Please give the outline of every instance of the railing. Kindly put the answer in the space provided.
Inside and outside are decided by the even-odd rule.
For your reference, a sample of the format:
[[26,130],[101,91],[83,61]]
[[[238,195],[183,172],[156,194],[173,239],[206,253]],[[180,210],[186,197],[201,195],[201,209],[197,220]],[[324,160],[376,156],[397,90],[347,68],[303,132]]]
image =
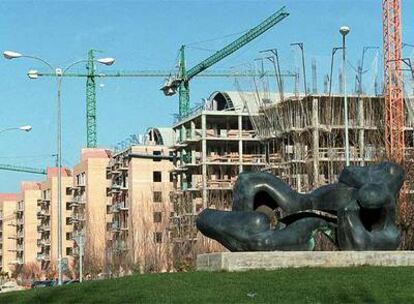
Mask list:
[[85,221],[85,216],[82,214],[73,214],[70,218],[72,219],[70,220],[77,222],[81,221]]
[[215,180],[211,180],[207,181],[207,187],[210,188],[216,189],[229,188],[233,188],[235,181],[235,179],[219,179]]
[[23,264],[23,259],[21,258],[17,258],[11,263],[14,264],[19,264],[19,265]]
[[128,249],[127,245],[125,241],[115,241],[114,244],[113,249],[116,251],[124,251],[128,250]]
[[23,218],[19,218],[16,220],[16,224],[19,225],[24,225],[24,219]]
[[50,231],[50,224],[47,224],[43,223],[37,226],[38,230],[38,232]]
[[50,216],[50,211],[47,209],[40,209],[39,211],[38,209],[37,216],[37,217],[41,217]]
[[39,243],[40,243],[40,246],[46,247],[51,246],[51,243],[49,239],[41,239]]
[[113,222],[112,225],[112,230],[115,231],[119,231],[120,229],[120,227],[119,222]]
[[46,261],[50,261],[50,254],[46,253],[38,253],[37,255],[37,259],[40,260]]

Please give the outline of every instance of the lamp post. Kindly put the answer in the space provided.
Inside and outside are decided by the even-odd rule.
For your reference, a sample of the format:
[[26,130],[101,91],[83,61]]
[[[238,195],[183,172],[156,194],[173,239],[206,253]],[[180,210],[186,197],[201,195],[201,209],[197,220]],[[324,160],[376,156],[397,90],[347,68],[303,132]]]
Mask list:
[[304,44],[301,42],[296,42],[298,43],[293,43],[289,44],[292,46],[296,46],[295,45],[299,47],[301,51],[302,65],[303,76],[304,86],[304,96],[307,96],[307,89],[306,78],[305,61],[304,48]]
[[345,152],[346,166],[350,165],[349,141],[349,137],[348,116],[348,105],[347,98],[346,77],[346,38],[345,40],[346,35],[350,32],[350,28],[346,26],[342,26],[339,31],[342,36],[343,47],[343,56],[342,67],[343,75],[342,80],[344,91],[344,113],[345,135]]
[[[63,241],[62,234],[63,230],[62,215],[62,165],[62,122],[61,99],[61,84],[63,75],[72,67],[80,63],[87,62],[89,61],[84,59],[76,61],[64,68],[55,67],[45,60],[36,56],[25,55],[12,51],[4,51],[3,56],[7,59],[28,58],[42,62],[54,73],[55,73],[57,85],[57,154],[58,176],[58,285],[62,285],[62,253]],[[116,61],[112,58],[104,58],[95,60],[97,62],[106,65],[112,65]],[[30,70],[27,76],[31,79],[36,79],[38,75],[36,70]]]
[[0,130],[0,134],[1,133],[8,131],[15,130],[19,130],[27,132],[30,132],[32,130],[32,126],[28,125],[23,125],[25,126],[15,127],[5,128]]

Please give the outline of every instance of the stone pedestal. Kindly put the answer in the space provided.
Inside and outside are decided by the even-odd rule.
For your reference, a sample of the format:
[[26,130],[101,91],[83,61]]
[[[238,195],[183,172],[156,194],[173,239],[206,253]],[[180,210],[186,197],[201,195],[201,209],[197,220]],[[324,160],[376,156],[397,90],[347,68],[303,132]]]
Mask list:
[[257,269],[271,270],[283,268],[314,267],[337,267],[374,266],[414,266],[414,251],[334,251],[330,252],[326,251],[275,251],[271,252],[227,252],[203,254],[197,256],[197,270],[202,271],[243,271]]

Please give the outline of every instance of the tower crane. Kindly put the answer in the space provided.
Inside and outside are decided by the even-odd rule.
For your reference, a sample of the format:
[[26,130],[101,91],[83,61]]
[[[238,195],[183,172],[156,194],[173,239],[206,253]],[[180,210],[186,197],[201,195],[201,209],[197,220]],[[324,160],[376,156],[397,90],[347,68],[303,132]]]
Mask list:
[[[269,29],[289,15],[284,7],[261,23],[222,49],[187,71],[185,69],[184,45],[180,49],[180,61],[178,75],[171,77],[171,72],[159,70],[136,71],[126,72],[125,71],[97,73],[95,67],[95,50],[88,50],[88,61],[86,67],[86,73],[66,73],[61,77],[79,77],[86,78],[86,115],[87,137],[87,148],[93,148],[97,147],[96,97],[96,78],[152,77],[157,78],[169,78],[161,89],[165,95],[170,96],[175,94],[178,88],[179,96],[179,116],[182,117],[189,111],[189,80],[195,77],[230,77],[235,76],[235,72],[227,70],[215,71],[204,71],[209,67],[230,55]],[[44,73],[32,70],[28,74],[29,78],[46,77],[55,77],[55,73]],[[251,72],[238,74],[236,75],[242,77],[261,76],[266,75],[271,76],[276,74],[262,71],[261,73]],[[290,72],[283,76],[294,76]]]
[[191,79],[207,69],[235,52],[253,40],[258,37],[281,21],[286,18],[289,14],[283,6],[282,8],[273,14],[258,25],[247,32],[223,48],[199,63],[190,69],[186,71],[185,62],[185,45],[181,46],[179,58],[179,67],[178,74],[169,78],[161,89],[167,97],[176,94],[177,90],[179,95],[179,117],[185,116],[188,114],[190,107],[189,83]]

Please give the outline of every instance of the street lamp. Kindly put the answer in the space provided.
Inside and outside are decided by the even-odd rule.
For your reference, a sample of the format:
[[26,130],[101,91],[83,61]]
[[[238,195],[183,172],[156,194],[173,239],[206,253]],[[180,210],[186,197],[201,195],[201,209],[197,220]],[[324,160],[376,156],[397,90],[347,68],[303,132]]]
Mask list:
[[[6,51],[2,54],[6,59],[27,58],[33,59],[41,62],[48,66],[49,69],[55,74],[57,83],[57,154],[58,176],[58,284],[62,286],[62,253],[63,241],[62,234],[63,230],[62,223],[62,177],[61,173],[62,167],[62,125],[61,102],[61,86],[62,78],[67,71],[72,67],[77,64],[90,61],[85,59],[76,61],[64,68],[55,67],[45,60],[36,56],[25,55],[12,51]],[[93,61],[106,65],[112,65],[115,60],[109,57],[95,60]],[[31,70],[27,73],[30,79],[36,79],[39,73],[35,70]]]
[[346,38],[345,40],[346,35],[350,32],[350,28],[347,26],[342,26],[339,31],[342,36],[343,47],[343,60],[342,65],[343,75],[342,79],[344,91],[344,112],[345,134],[345,152],[346,166],[350,166],[349,144],[349,137],[348,116],[348,105],[347,98],[346,77]]
[[302,42],[298,42],[296,43],[292,43],[289,45],[293,46],[297,46],[299,47],[301,51],[302,65],[303,76],[304,86],[304,96],[308,95],[307,94],[306,74],[305,65],[304,45]]
[[23,125],[25,126],[15,127],[5,128],[0,130],[0,134],[1,133],[12,130],[19,130],[27,132],[30,132],[32,130],[32,126],[28,125]]

